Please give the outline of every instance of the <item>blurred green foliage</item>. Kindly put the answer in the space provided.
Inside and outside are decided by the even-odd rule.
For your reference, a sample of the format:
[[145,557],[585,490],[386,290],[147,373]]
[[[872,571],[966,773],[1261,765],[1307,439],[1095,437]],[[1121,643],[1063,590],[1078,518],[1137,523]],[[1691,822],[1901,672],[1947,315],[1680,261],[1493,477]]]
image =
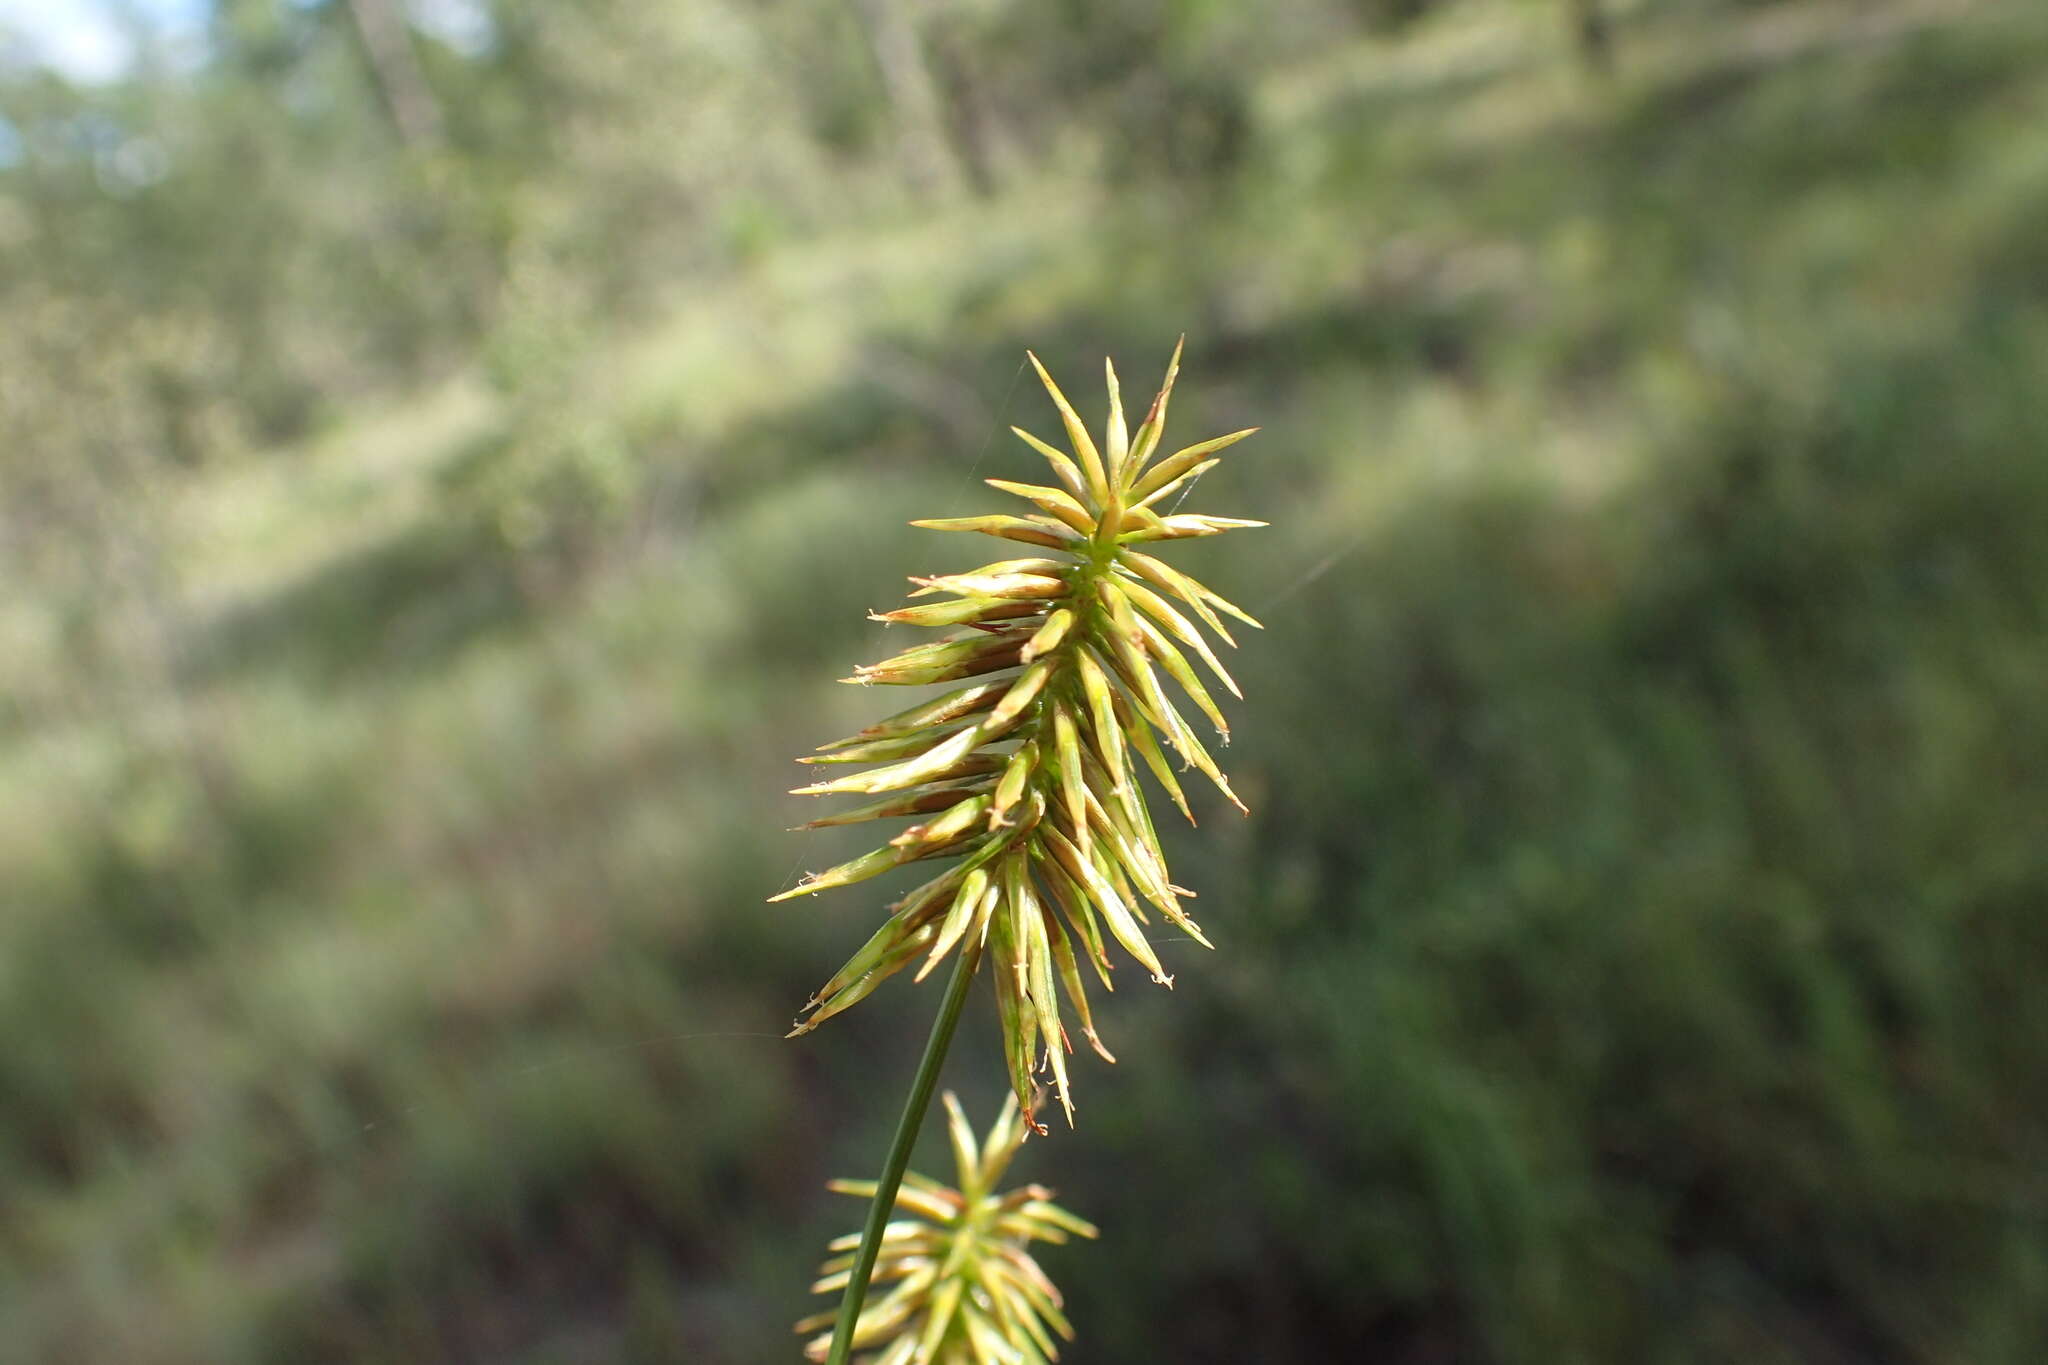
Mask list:
[[[1277,524],[1264,541],[1192,548],[1191,568],[1261,616],[1231,768],[1253,820],[1211,806],[1170,851],[1222,953],[1183,949],[1172,997],[1135,983],[1097,1011],[1123,1066],[1086,1070],[1082,1122],[1020,1158],[1105,1233],[1048,1261],[1082,1334],[1072,1361],[2027,1362],[2048,1356],[2048,534],[2048,14],[2026,0],[1613,4],[1605,75],[1570,5],[1509,0],[1417,4],[601,3],[220,0],[197,53],[146,42],[125,79],[83,86],[16,59],[0,71],[0,817],[0,1356],[12,1362],[793,1360],[808,1258],[833,1221],[821,1180],[874,1164],[934,992],[895,988],[799,1044],[778,1037],[822,971],[865,934],[873,906],[759,903],[836,849],[796,837],[786,754],[873,718],[876,699],[826,682],[878,648],[863,613],[954,550],[902,522],[982,509],[974,477],[1023,467],[1003,423],[1049,424],[1017,370],[1027,343],[1064,374],[1110,353],[1141,375],[1190,332],[1185,432],[1267,427],[1202,496]],[[949,1079],[988,1111],[1002,1088],[992,1041],[968,1026]]]

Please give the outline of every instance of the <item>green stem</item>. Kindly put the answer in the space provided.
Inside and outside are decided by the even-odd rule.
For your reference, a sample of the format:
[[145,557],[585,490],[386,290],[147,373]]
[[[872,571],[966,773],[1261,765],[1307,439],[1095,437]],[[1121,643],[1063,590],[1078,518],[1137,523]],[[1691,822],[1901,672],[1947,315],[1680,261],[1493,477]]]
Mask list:
[[850,1358],[855,1327],[864,1302],[880,1243],[977,967],[980,954],[979,945],[963,944],[956,954],[956,963],[898,1124],[862,1234],[860,1245],[838,1314],[827,1365],[845,1365]]

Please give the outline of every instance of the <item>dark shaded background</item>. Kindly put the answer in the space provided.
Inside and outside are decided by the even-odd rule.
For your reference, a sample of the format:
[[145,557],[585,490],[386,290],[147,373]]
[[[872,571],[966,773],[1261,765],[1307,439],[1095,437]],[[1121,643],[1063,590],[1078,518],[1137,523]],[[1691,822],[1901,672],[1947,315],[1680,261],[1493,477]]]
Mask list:
[[[1134,983],[1098,1007],[1119,1067],[1078,1060],[1079,1121],[1022,1158],[1106,1236],[1050,1255],[1090,1362],[2029,1362],[2048,1357],[2048,10],[2028,0],[1204,2],[198,0],[89,10],[126,27],[132,62],[86,82],[0,39],[0,1358],[29,1362],[747,1362],[794,1359],[810,1264],[859,1211],[820,1182],[875,1167],[939,988],[896,983],[808,1040],[779,1040],[795,1008],[868,931],[883,893],[761,904],[853,841],[795,834],[792,755],[877,715],[886,699],[829,682],[884,646],[861,612],[974,553],[903,522],[989,508],[975,475],[1037,476],[1003,424],[1055,425],[1019,363],[1033,346],[1097,419],[1102,354],[1147,394],[1178,332],[1191,337],[1174,426],[1183,441],[1261,423],[1189,505],[1276,523],[1182,556],[1271,627],[1245,642],[1232,772],[1255,812],[1168,835],[1220,952],[1172,946],[1173,995]],[[975,1009],[947,1077],[986,1118],[1002,1088],[989,1018]]]

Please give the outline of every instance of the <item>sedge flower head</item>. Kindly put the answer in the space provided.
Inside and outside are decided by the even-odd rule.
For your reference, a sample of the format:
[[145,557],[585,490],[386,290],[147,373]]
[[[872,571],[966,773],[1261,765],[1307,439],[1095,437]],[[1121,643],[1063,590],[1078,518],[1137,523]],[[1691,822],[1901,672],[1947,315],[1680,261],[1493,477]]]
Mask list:
[[[1012,1095],[986,1138],[978,1142],[955,1095],[945,1094],[950,1139],[958,1171],[956,1188],[907,1172],[894,1204],[903,1217],[886,1225],[871,1282],[877,1289],[858,1317],[851,1345],[866,1365],[1044,1365],[1058,1359],[1055,1339],[1073,1340],[1061,1295],[1028,1250],[1034,1242],[1064,1243],[1072,1236],[1096,1238],[1097,1228],[1054,1204],[1051,1191],[1036,1183],[997,1193],[994,1188],[1029,1130]],[[847,1286],[860,1238],[858,1233],[835,1239],[812,1292],[839,1293]],[[840,1180],[829,1185],[835,1191],[871,1200],[876,1182]],[[832,1340],[829,1330],[807,1343],[806,1355],[814,1361],[826,1360]],[[832,1326],[835,1314],[827,1312],[797,1323],[799,1334]]]
[[1252,428],[1200,442],[1156,459],[1182,352],[1177,345],[1160,390],[1136,431],[1127,429],[1114,367],[1106,364],[1110,412],[1100,447],[1036,357],[1030,357],[1065,427],[1071,454],[1013,427],[1052,467],[1053,485],[985,480],[1031,507],[1023,513],[912,522],[936,530],[990,535],[1031,547],[1034,553],[954,574],[912,578],[914,604],[874,618],[947,632],[845,678],[864,685],[952,685],[950,690],[822,747],[804,763],[875,766],[796,789],[799,794],[860,794],[874,799],[806,825],[806,829],[902,817],[912,822],[880,848],[808,878],[775,901],[851,884],[911,862],[946,859],[945,868],[889,907],[890,917],[809,1002],[799,1035],[861,1000],[888,977],[916,963],[918,981],[955,951],[990,961],[1010,1080],[1025,1122],[1035,1126],[1036,1074],[1049,1067],[1069,1123],[1073,1122],[1066,1058],[1072,1049],[1059,1002],[1062,991],[1093,1050],[1114,1062],[1097,1033],[1083,984],[1082,961],[1110,988],[1112,940],[1162,984],[1172,985],[1145,932],[1151,912],[1206,947],[1209,941],[1180,903],[1194,893],[1172,882],[1139,776],[1142,769],[1192,823],[1194,817],[1174,769],[1200,771],[1240,810],[1244,808],[1183,710],[1185,696],[1227,743],[1229,726],[1190,656],[1233,695],[1242,695],[1202,631],[1234,646],[1225,617],[1256,627],[1259,622],[1155,553],[1165,544],[1266,523],[1177,510],[1187,490]]

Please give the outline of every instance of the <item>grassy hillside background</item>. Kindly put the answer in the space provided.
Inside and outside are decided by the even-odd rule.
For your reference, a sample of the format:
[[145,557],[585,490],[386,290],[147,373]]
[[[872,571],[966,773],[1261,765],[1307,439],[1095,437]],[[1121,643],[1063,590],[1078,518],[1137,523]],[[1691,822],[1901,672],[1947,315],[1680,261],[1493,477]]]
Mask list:
[[[2048,1356],[2048,11],[2026,0],[1670,1],[1614,7],[1606,58],[1561,3],[1310,3],[1267,18],[1222,5],[417,6],[410,78],[364,60],[359,5],[244,1],[99,86],[0,63],[0,877],[0,1358],[31,1362],[741,1362],[794,1359],[809,1267],[859,1211],[821,1181],[874,1168],[940,986],[896,983],[808,1039],[782,1041],[791,1014],[872,925],[883,893],[761,904],[856,841],[799,834],[791,757],[892,707],[830,680],[877,653],[904,574],[977,562],[905,520],[990,508],[980,476],[1036,477],[1005,424],[1056,425],[1020,362],[1032,346],[1098,421],[1101,355],[1147,392],[1179,332],[1190,338],[1169,441],[1262,424],[1188,504],[1275,524],[1184,555],[1269,627],[1244,641],[1230,768],[1252,818],[1210,804],[1168,846],[1221,951],[1172,945],[1173,994],[1134,981],[1097,1009],[1119,1067],[1078,1061],[1079,1122],[1019,1158],[1105,1236],[1049,1255],[1090,1361],[2016,1363]],[[985,1115],[1002,1092],[993,1026],[973,1010],[947,1077]],[[929,103],[877,54],[907,32]]]

